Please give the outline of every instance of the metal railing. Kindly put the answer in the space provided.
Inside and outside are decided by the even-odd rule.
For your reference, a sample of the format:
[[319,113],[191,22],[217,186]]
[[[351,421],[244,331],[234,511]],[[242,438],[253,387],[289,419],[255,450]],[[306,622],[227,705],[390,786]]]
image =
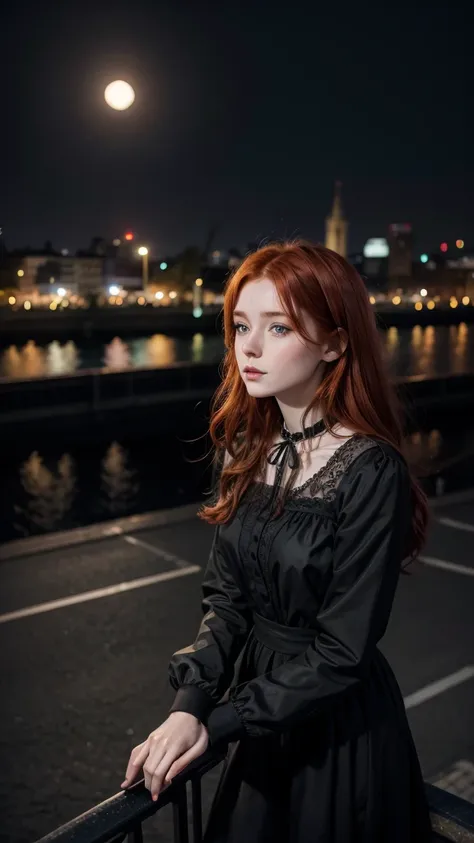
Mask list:
[[[189,765],[160,795],[154,803],[142,779],[126,791],[118,793],[40,839],[35,843],[124,843],[143,843],[143,823],[165,806],[171,804],[173,808],[174,843],[190,843],[190,828],[192,832],[192,843],[201,843],[203,835],[201,782],[202,776],[223,761],[226,755],[209,751]],[[434,841],[450,841],[454,843],[474,843],[474,805],[427,782],[425,786],[429,804]],[[187,786],[189,782],[191,786],[191,810],[189,812]]]
[[[158,800],[154,802],[142,779],[125,791],[118,793],[40,839],[36,843],[121,843],[126,840],[130,843],[143,843],[143,823],[152,816],[167,805],[171,804],[173,808],[174,843],[190,843],[190,825],[192,832],[192,843],[202,843],[202,809],[201,780],[203,775],[223,761],[226,755],[208,751],[203,755],[188,765],[159,796]],[[189,819],[187,782],[191,784],[191,823]]]

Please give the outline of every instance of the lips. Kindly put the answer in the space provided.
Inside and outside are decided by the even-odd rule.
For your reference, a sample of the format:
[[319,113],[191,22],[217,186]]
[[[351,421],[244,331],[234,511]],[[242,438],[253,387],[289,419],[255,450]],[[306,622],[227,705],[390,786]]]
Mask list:
[[245,367],[244,370],[244,372],[249,373],[254,373],[263,374],[265,373],[261,371],[254,367]]

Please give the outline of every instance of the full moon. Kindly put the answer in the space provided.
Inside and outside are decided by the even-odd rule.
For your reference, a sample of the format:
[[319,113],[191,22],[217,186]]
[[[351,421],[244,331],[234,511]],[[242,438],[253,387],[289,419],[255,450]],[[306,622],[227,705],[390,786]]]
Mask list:
[[116,80],[108,85],[105,90],[104,95],[105,100],[110,107],[116,110],[125,110],[131,106],[135,99],[135,92],[131,85],[125,81],[121,80]]

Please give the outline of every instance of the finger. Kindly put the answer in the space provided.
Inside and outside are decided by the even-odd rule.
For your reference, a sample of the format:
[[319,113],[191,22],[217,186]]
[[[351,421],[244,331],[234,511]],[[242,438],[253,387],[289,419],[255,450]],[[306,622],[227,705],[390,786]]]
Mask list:
[[199,757],[205,750],[205,742],[200,740],[191,748],[172,763],[165,777],[165,782],[169,783],[178,773],[182,772],[189,763]]
[[137,755],[134,755],[134,751],[132,751],[125,775],[125,778],[121,785],[121,787],[129,786],[132,781],[136,778],[140,770],[147,758],[150,750],[148,741],[145,741],[142,745]]
[[171,765],[176,759],[176,753],[168,752],[162,759],[156,768],[153,774],[149,789],[153,800],[157,800],[163,786],[164,778]]

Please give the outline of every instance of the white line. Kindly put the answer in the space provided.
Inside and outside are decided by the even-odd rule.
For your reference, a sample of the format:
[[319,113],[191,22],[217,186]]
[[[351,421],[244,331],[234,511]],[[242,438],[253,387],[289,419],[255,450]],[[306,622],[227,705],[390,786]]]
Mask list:
[[442,693],[447,690],[473,678],[474,676],[474,666],[470,665],[465,667],[454,673],[442,679],[436,681],[428,685],[416,692],[404,698],[406,710],[412,708]]
[[439,523],[452,528],[472,532],[474,532],[474,524],[470,524],[465,522],[458,521],[447,517],[442,517],[437,519]]
[[142,547],[165,561],[173,564],[179,568],[186,568],[190,565],[188,562],[173,554],[163,550],[147,542],[130,535],[122,535],[123,540],[132,545]]
[[429,566],[430,566],[469,576],[474,576],[474,568],[472,568],[429,556],[418,556],[419,561]]
[[196,573],[201,570],[199,566],[191,565],[189,567],[127,581],[110,586],[55,600],[0,615],[0,623],[6,623],[10,621],[59,609],[64,607],[118,594],[166,581]]

